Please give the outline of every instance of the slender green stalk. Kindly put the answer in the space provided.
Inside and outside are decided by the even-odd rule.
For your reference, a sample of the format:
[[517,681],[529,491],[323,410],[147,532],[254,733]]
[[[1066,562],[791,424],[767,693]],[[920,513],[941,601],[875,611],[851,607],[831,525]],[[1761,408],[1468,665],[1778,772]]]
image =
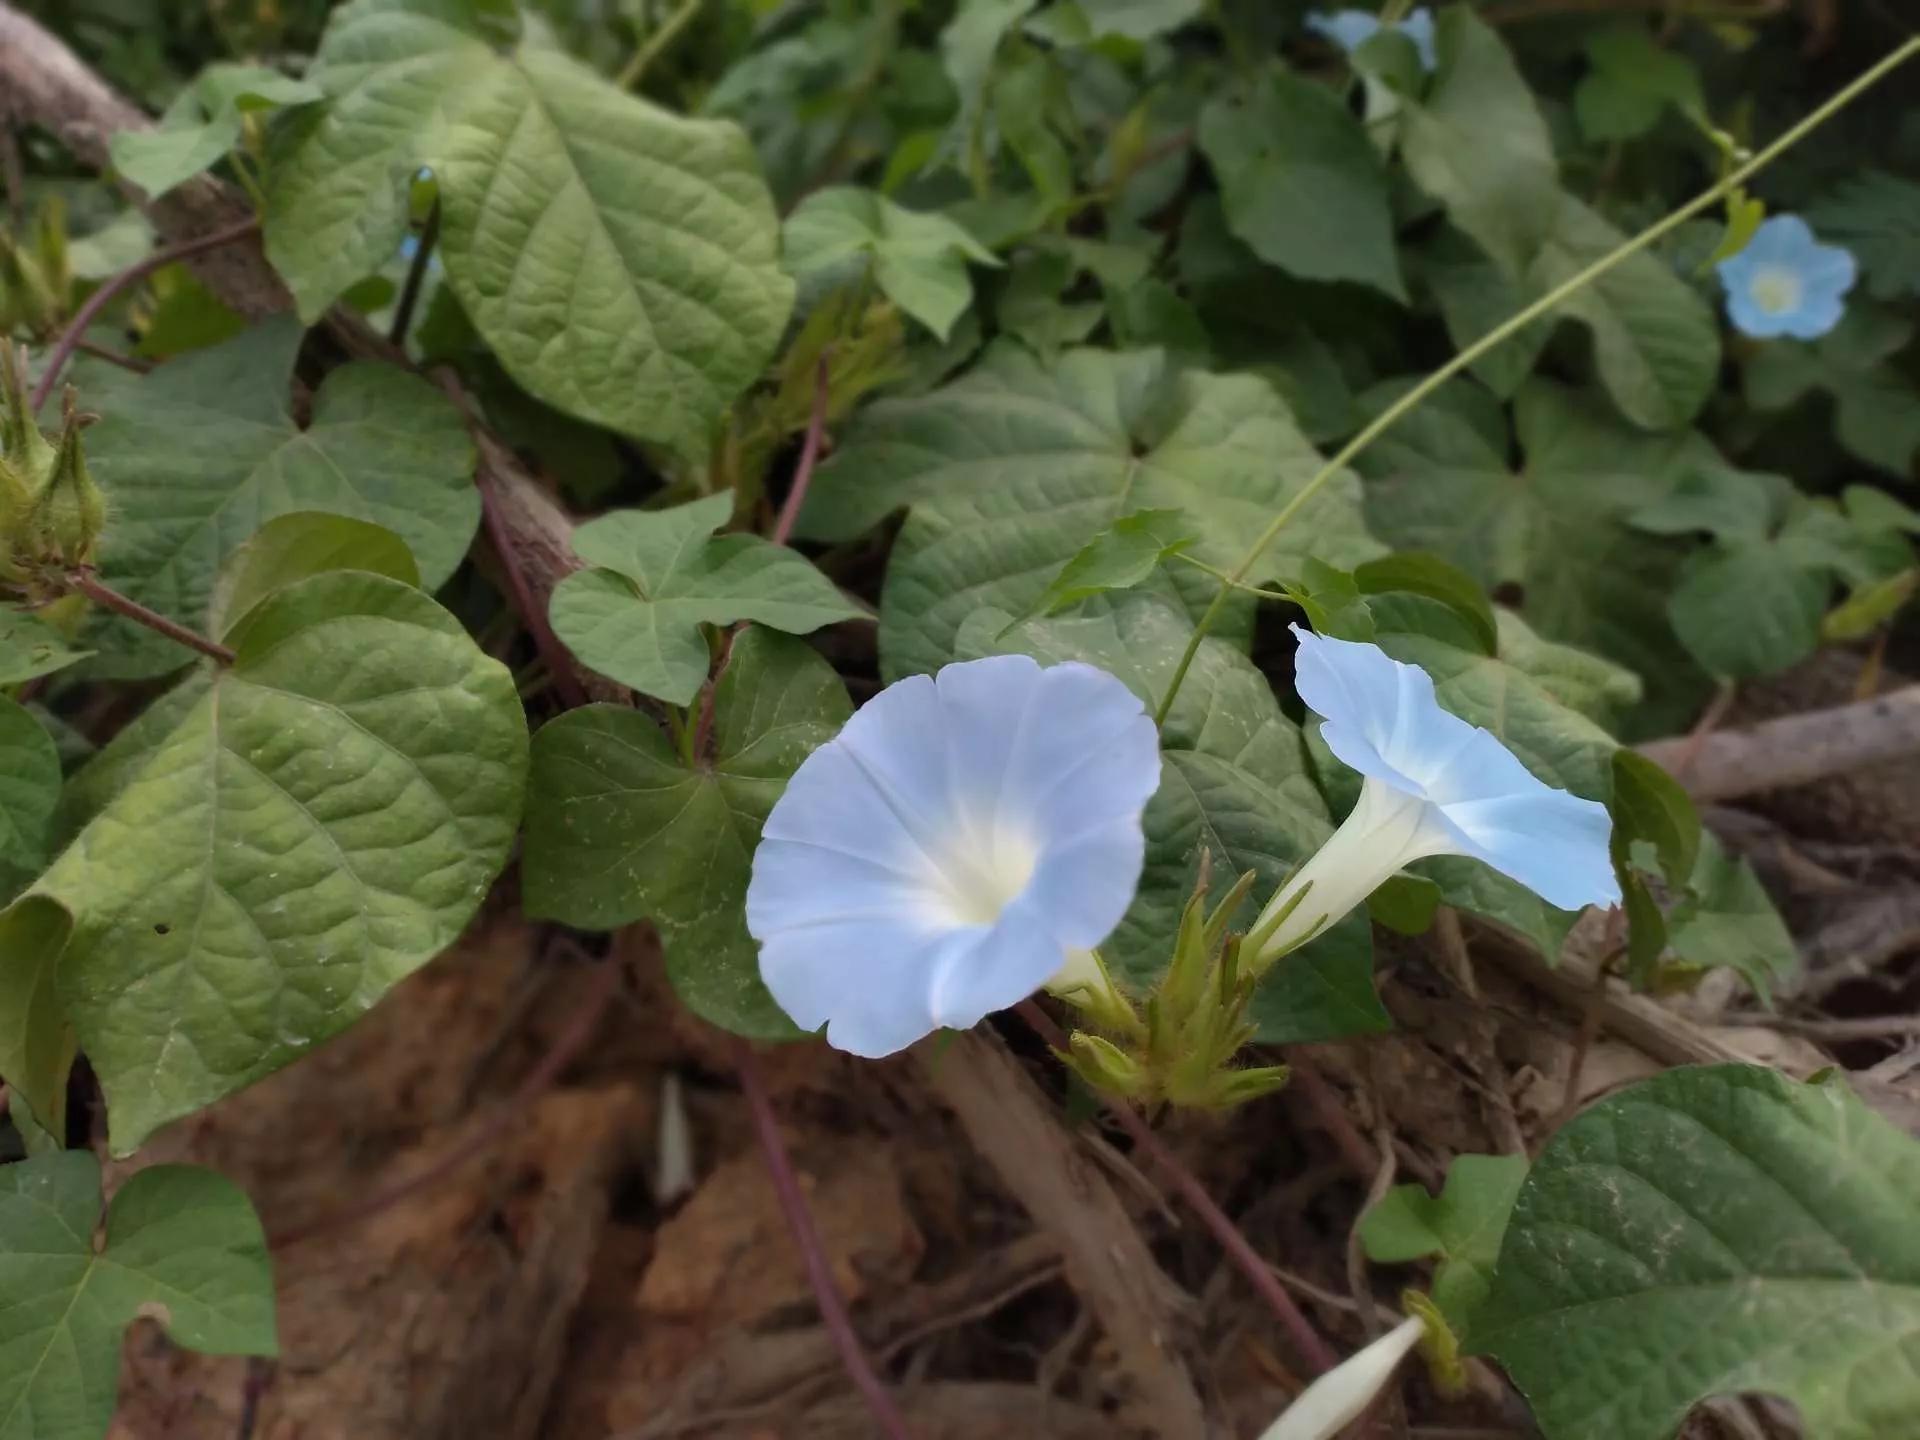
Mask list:
[[676,42],[679,36],[697,15],[702,7],[703,0],[682,0],[682,4],[645,41],[618,75],[616,82],[622,89],[632,90],[638,85],[653,62]]
[[1252,585],[1234,578],[1230,572],[1207,563],[1183,552],[1175,552],[1170,558],[1199,570],[1217,579],[1224,585],[1257,598],[1284,601],[1292,598],[1284,591]]
[[1351,438],[1278,512],[1242,558],[1200,618],[1155,713],[1156,725],[1163,724],[1204,637],[1218,618],[1226,600],[1289,522],[1352,460],[1414,408],[1488,352],[1564,303],[1569,297],[1636,254],[1647,249],[1693,216],[1713,206],[1920,51],[1920,37],[1907,41],[1710,188],[1550,291],[1483,336],[1411,389]]

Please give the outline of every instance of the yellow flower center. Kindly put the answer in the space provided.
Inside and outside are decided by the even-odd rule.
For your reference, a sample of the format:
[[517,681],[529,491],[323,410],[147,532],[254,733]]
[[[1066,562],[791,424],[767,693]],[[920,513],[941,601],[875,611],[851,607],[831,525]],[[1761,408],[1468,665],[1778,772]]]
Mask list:
[[1781,266],[1765,266],[1756,271],[1750,285],[1750,294],[1755,304],[1768,314],[1780,314],[1797,308],[1801,302],[1803,290],[1801,279],[1794,271]]
[[990,925],[996,922],[1004,908],[1024,891],[1039,861],[1037,846],[1024,831],[1003,825],[965,825],[956,833],[930,888],[932,901],[946,923],[962,926]]

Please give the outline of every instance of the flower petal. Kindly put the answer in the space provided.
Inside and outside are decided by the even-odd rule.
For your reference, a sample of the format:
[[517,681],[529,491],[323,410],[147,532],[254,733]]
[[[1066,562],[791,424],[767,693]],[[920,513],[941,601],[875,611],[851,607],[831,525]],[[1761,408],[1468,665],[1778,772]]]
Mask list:
[[1408,1319],[1308,1385],[1259,1440],[1330,1440],[1352,1423],[1387,1385],[1402,1361],[1420,1340],[1425,1324],[1417,1317]]
[[1379,31],[1381,26],[1377,15],[1362,11],[1349,9],[1330,14],[1312,13],[1306,17],[1306,27],[1350,53]]
[[1312,635],[1297,629],[1296,684],[1303,701],[1325,719],[1321,734],[1337,757],[1370,779],[1427,800],[1455,845],[1426,847],[1426,854],[1452,851],[1479,859],[1563,908],[1614,903],[1619,897],[1608,849],[1610,822],[1604,806],[1542,783],[1498,738],[1439,707],[1430,677],[1417,667],[1395,661],[1375,645]]
[[1355,770],[1414,795],[1426,795],[1428,780],[1444,774],[1454,755],[1471,740],[1474,727],[1439,706],[1431,678],[1419,667],[1395,661],[1376,645],[1321,636],[1293,626],[1299,646],[1295,659],[1296,687],[1304,703],[1323,718],[1322,737],[1336,756]]
[[1838,294],[1821,294],[1807,296],[1797,308],[1778,316],[1779,324],[1777,333],[1805,341],[1817,339],[1831,332],[1839,323],[1844,314],[1845,304]]
[[1730,284],[1727,294],[1727,311],[1730,322],[1742,333],[1753,338],[1773,338],[1785,333],[1784,317],[1780,313],[1768,311],[1757,303],[1752,294],[1750,284],[1743,280],[1736,287]]
[[1475,729],[1472,741],[1455,759],[1443,781],[1433,787],[1441,818],[1460,841],[1459,853],[1479,859],[1562,909],[1618,903],[1620,895],[1609,851],[1611,822],[1605,806],[1541,783],[1493,734]]
[[1769,217],[1758,226],[1744,253],[1758,263],[1786,265],[1797,270],[1815,243],[1811,229],[1800,216],[1782,213]]
[[1857,261],[1851,251],[1839,246],[1815,245],[1803,268],[1804,277],[1810,289],[1822,295],[1837,298],[1847,293],[1856,282],[1858,271]]
[[948,954],[978,943],[978,931],[940,931],[897,921],[862,919],[784,928],[761,942],[760,967],[762,978],[777,1003],[802,1029],[816,1030],[825,1024],[829,1044],[857,1055],[874,1059],[902,1050],[939,1028],[932,1012],[932,984],[947,964]]
[[1413,42],[1424,70],[1431,72],[1437,68],[1436,32],[1433,14],[1429,9],[1422,7],[1412,11],[1396,27]]
[[761,974],[776,1000],[805,1029],[827,1024],[830,1042],[864,1056],[891,1053],[943,1024],[966,1026],[1033,993],[1061,968],[1069,948],[1088,948],[1105,939],[1130,905],[1145,853],[1141,813],[1159,783],[1158,736],[1139,699],[1107,672],[1073,662],[1044,669],[1027,657],[1009,656],[959,664],[888,687],[800,765],[764,826],[747,895],[747,929],[761,944]]
[[1107,823],[1090,828],[1081,838],[1045,850],[1023,898],[1042,916],[1049,932],[1063,949],[1092,949],[1106,940],[1130,908],[1144,862],[1145,838],[1137,819],[1130,825]]
[[1017,1004],[1038,990],[1064,966],[1067,955],[1042,914],[1022,901],[1009,906],[994,925],[958,944],[944,947],[929,998],[929,1011],[939,1025],[955,1029],[970,1028],[991,1013]]

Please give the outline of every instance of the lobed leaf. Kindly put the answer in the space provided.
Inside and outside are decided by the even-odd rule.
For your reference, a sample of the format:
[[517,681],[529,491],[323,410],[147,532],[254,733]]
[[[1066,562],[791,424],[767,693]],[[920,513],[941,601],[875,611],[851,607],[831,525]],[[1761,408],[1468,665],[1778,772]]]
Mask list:
[[1419,1184],[1395,1186],[1363,1215],[1356,1230],[1369,1259],[1379,1263],[1400,1263],[1440,1256],[1431,1295],[1453,1331],[1471,1344],[1473,1319],[1493,1285],[1493,1272],[1515,1199],[1529,1170],[1524,1155],[1456,1155],[1448,1169],[1442,1190],[1436,1197]]
[[[1233,566],[1279,507],[1322,467],[1273,389],[1254,377],[1177,371],[1160,352],[1069,351],[1051,366],[1015,346],[1001,345],[961,379],[923,397],[882,401],[859,416],[836,455],[819,471],[800,524],[807,535],[842,540],[868,528],[902,505],[912,506],[887,568],[881,615],[882,670],[889,678],[933,670],[955,656],[959,629],[976,610],[991,606],[1013,616],[1030,612],[1065,564],[1115,521],[1140,509],[1178,509],[1195,558],[1221,568]],[[1248,578],[1256,584],[1288,572],[1307,554],[1349,565],[1379,552],[1360,521],[1357,482],[1344,474],[1322,489]],[[1197,571],[1155,578],[1153,585],[1197,613],[1211,601],[1217,583]]]
[[819,190],[808,196],[787,219],[782,232],[785,265],[804,291],[817,291],[850,278],[857,279],[869,269],[882,292],[944,342],[972,300],[973,292],[967,269],[969,262],[998,267],[1001,262],[960,225],[943,215],[919,213],[902,208],[876,192],[850,185]]
[[166,1165],[140,1170],[121,1186],[106,1210],[103,1245],[94,1243],[102,1202],[100,1163],[90,1151],[63,1152],[0,1167],[0,1289],[9,1299],[0,1316],[0,1435],[9,1440],[97,1440],[112,1424],[124,1330],[138,1317],[157,1318],[177,1345],[211,1354],[273,1356],[277,1351],[272,1274],[263,1230],[245,1193],[224,1177],[197,1167]]
[[732,512],[733,492],[723,492],[667,511],[619,511],[578,527],[572,535],[575,553],[597,568],[570,573],[553,592],[549,616],[556,634],[587,666],[640,692],[684,707],[693,701],[707,677],[711,654],[702,626],[746,620],[796,634],[864,615],[810,562],[792,550],[744,533],[711,538]]
[[[192,627],[205,627],[220,567],[269,520],[296,512],[321,512],[378,524],[405,540],[429,589],[444,583],[464,557],[479,520],[480,502],[472,481],[474,450],[458,411],[432,384],[389,365],[361,361],[332,371],[314,396],[311,422],[303,429],[293,419],[288,392],[302,328],[289,316],[262,323],[229,342],[176,359],[142,379],[87,434],[88,462],[110,501],[112,516],[101,545],[102,578],[130,597]],[[188,661],[187,651],[116,621],[113,633],[129,653],[116,668],[129,676],[163,673]]]

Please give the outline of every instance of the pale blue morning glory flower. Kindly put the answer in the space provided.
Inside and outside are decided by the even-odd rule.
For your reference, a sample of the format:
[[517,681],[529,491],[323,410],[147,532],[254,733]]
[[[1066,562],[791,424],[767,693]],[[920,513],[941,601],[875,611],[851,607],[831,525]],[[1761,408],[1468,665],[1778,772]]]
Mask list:
[[1335,756],[1365,777],[1359,800],[1337,831],[1275,895],[1252,932],[1272,924],[1252,963],[1263,967],[1349,911],[1404,865],[1444,853],[1478,859],[1563,909],[1619,902],[1619,891],[1609,855],[1610,820],[1604,806],[1541,783],[1496,737],[1441,708],[1426,671],[1394,660],[1376,645],[1323,637],[1297,628],[1296,687],[1306,706],[1323,717],[1322,737]]
[[1791,337],[1808,341],[1824,335],[1836,327],[1844,311],[1844,297],[1857,279],[1857,263],[1848,249],[1819,243],[1804,219],[1787,213],[1764,220],[1745,248],[1716,267],[1725,289],[1729,319],[1743,334],[1757,338]]
[[[1379,17],[1373,13],[1357,10],[1342,10],[1331,14],[1313,13],[1306,18],[1306,26],[1350,54],[1383,28]],[[1437,66],[1435,25],[1431,12],[1423,7],[1413,11],[1394,27],[1414,44],[1423,68],[1431,73]]]
[[1160,781],[1156,729],[1135,695],[1105,671],[1074,662],[1043,669],[1029,657],[1002,656],[946,666],[935,677],[913,676],[883,690],[798,768],[764,825],[746,901],[747,928],[760,945],[760,974],[777,1003],[804,1030],[826,1026],[831,1045],[869,1058],[894,1053],[941,1027],[964,1028],[1054,982],[1056,988],[1105,982],[1092,950],[1111,933],[1131,903],[1145,857],[1141,813]]

